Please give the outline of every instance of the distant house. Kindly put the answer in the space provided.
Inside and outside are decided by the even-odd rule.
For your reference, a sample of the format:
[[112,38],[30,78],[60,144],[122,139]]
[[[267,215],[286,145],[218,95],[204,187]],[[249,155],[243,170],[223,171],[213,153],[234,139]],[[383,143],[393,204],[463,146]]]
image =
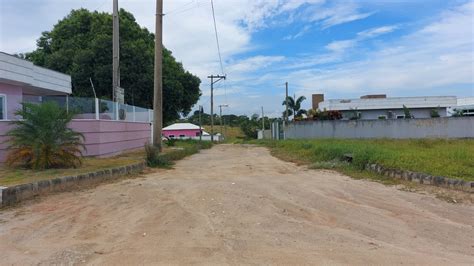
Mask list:
[[[313,94],[312,98],[313,102],[313,109],[327,110],[329,111],[334,110],[341,111],[343,115],[343,119],[352,119],[356,114],[358,118],[367,120],[374,119],[401,119],[405,118],[403,106],[407,107],[414,118],[428,118],[432,117],[433,113],[437,113],[441,117],[451,116],[455,110],[464,109],[465,106],[474,106],[474,97],[460,98],[453,96],[435,96],[413,97],[388,97],[384,94],[371,95],[367,95],[354,99],[336,99],[324,100],[324,94]],[[465,112],[466,116],[471,113]]]
[[162,129],[162,133],[165,137],[170,138],[190,138],[199,137],[201,133],[201,130],[199,126],[189,123],[176,123]]
[[[176,123],[162,129],[162,135],[170,139],[199,139],[201,133],[202,135],[201,139],[207,141],[211,140],[211,135],[203,130],[205,129],[200,127],[191,123]],[[214,135],[214,141],[221,141],[221,136],[219,133]]]

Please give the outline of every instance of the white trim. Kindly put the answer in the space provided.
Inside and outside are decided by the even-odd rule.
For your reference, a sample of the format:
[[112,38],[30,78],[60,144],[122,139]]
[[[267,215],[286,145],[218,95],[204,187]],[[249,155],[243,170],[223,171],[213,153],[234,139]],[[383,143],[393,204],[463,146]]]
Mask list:
[[0,118],[0,121],[8,120],[8,110],[7,95],[5,94],[0,94],[0,98],[3,98],[3,108],[2,112],[4,117],[2,118]]

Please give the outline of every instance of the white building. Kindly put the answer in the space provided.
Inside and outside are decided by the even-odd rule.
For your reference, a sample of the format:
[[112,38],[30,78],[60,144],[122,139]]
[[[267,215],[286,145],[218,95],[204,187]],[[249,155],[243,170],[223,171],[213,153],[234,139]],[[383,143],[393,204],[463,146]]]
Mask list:
[[369,95],[363,96],[358,99],[338,99],[324,100],[324,95],[316,94],[313,97],[313,109],[328,110],[337,110],[343,112],[343,119],[351,119],[356,115],[361,119],[398,119],[405,118],[403,106],[407,107],[414,118],[431,118],[435,112],[441,117],[452,116],[458,110],[463,110],[464,115],[474,115],[474,97],[459,98],[455,96],[435,96],[413,97],[388,97],[385,95]]

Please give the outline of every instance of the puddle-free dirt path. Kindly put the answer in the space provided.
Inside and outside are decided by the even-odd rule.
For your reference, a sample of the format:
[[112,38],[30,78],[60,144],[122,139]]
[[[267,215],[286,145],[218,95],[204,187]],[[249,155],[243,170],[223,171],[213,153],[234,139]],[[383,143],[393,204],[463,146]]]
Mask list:
[[85,191],[57,194],[11,209],[0,211],[0,264],[167,264],[354,264],[474,264],[474,209],[472,205],[451,204],[427,195],[402,191],[378,183],[354,179],[329,171],[308,170],[273,158],[265,148],[234,145],[219,145],[177,163],[175,169],[159,171],[140,178],[102,185]]

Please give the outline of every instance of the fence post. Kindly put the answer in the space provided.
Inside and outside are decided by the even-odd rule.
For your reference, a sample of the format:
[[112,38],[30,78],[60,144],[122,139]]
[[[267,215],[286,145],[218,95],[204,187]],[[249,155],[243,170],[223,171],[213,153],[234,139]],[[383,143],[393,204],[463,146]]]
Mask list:
[[118,121],[119,119],[119,104],[118,102],[114,102],[115,106],[115,120]]
[[136,122],[136,106],[133,105],[133,122]]
[[98,98],[94,98],[95,100],[95,119],[98,120],[99,120],[100,116],[99,115],[99,100]]

